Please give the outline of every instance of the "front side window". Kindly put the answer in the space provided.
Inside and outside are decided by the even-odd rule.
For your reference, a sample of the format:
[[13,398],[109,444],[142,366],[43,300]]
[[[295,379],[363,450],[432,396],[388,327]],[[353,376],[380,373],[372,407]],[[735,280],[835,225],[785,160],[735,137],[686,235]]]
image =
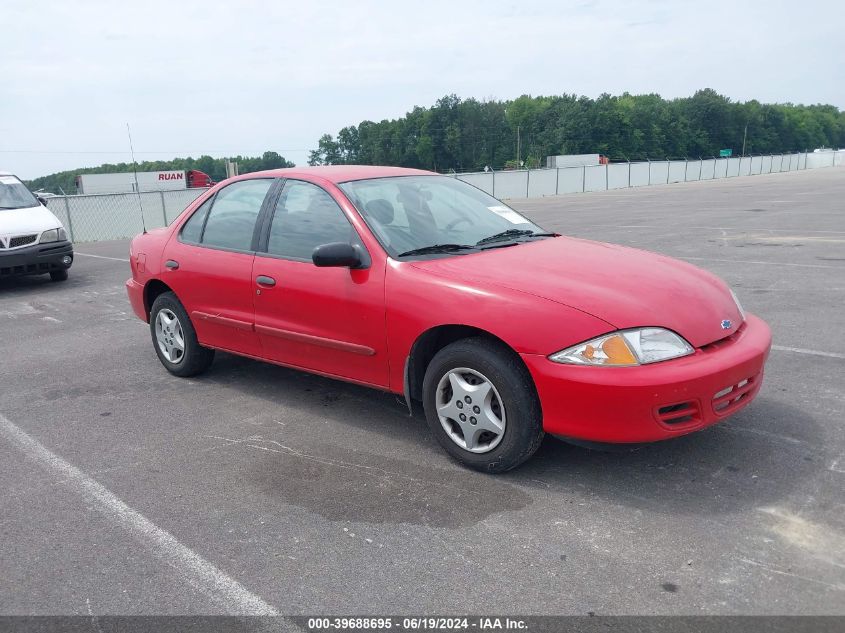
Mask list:
[[0,211],[5,210],[28,208],[39,206],[39,203],[35,197],[17,177],[9,175],[0,175]]
[[340,186],[362,215],[381,243],[392,257],[461,254],[548,236],[541,228],[495,198],[472,186],[454,178],[442,176],[403,176],[345,182]]
[[304,181],[288,180],[279,198],[271,225],[267,250],[269,254],[283,257],[310,261],[315,247],[325,244],[340,242],[360,244],[357,233],[333,198],[323,189],[315,185]]
[[200,242],[206,246],[238,250],[252,250],[252,243],[256,222],[265,198],[273,183],[273,179],[254,179],[235,182],[219,191],[216,196],[206,219]]

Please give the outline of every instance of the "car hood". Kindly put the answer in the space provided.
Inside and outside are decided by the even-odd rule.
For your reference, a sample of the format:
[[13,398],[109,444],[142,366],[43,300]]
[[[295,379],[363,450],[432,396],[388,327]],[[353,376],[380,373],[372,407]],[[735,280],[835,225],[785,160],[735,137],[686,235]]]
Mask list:
[[414,262],[413,266],[437,275],[506,288],[551,300],[588,313],[620,329],[649,326],[663,327],[679,333],[697,348],[730,335],[742,324],[742,316],[726,284],[716,276],[688,263],[650,252],[604,243],[566,237],[558,237],[468,255]]
[[45,207],[39,206],[20,209],[12,209],[0,210],[0,236],[41,233],[43,231],[57,228],[62,226],[56,216]]

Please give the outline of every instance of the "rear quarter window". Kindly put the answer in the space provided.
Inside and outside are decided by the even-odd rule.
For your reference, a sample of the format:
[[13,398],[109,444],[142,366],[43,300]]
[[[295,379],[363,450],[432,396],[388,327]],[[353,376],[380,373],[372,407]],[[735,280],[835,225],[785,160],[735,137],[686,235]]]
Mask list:
[[203,226],[214,197],[212,196],[201,205],[191,216],[182,228],[180,234],[182,241],[193,243],[199,243],[201,240]]

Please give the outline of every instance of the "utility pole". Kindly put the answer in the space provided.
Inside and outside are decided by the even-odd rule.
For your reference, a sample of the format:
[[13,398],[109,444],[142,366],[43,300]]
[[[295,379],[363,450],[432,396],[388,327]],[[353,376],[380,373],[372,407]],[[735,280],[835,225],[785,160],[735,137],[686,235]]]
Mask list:
[[746,148],[746,143],[747,133],[748,123],[745,124],[743,139],[742,150],[742,155],[744,158],[745,154]]
[[519,169],[520,165],[520,125],[518,125],[517,128],[517,151],[516,164],[516,168]]

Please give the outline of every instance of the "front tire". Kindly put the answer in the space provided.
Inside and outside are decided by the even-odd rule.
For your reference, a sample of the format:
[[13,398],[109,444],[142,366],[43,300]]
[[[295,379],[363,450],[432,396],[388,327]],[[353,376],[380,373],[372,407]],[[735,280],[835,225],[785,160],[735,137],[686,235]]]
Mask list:
[[61,270],[54,270],[49,273],[51,281],[55,282],[66,281],[68,278],[68,272],[66,268]]
[[214,359],[214,350],[201,346],[197,339],[196,333],[186,311],[174,293],[166,291],[155,299],[150,312],[150,327],[153,346],[162,365],[172,374],[182,377],[194,376],[206,370]]
[[541,406],[529,373],[517,355],[503,345],[483,338],[472,338],[458,341],[443,348],[434,357],[427,368],[423,384],[423,403],[429,427],[443,448],[453,457],[468,467],[490,473],[501,473],[516,467],[531,457],[539,447],[543,438]]

